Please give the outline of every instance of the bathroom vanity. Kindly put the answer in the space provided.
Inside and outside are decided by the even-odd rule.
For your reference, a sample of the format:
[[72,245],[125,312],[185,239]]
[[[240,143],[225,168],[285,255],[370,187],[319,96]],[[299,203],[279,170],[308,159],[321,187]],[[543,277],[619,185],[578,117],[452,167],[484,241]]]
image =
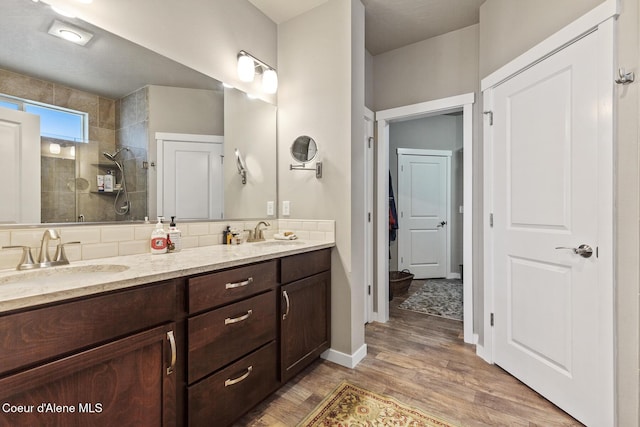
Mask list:
[[[330,253],[333,243],[316,243],[295,245],[242,245],[234,248],[210,247],[196,248],[165,256],[140,255],[114,258],[101,261],[129,266],[126,270],[100,276],[84,286],[49,285],[45,293],[10,299],[6,291],[0,292],[0,425],[70,425],[221,426],[230,424],[298,373],[330,346]],[[0,273],[0,289],[16,286],[13,282],[4,282]],[[218,255],[219,262],[206,261],[214,252]],[[162,261],[164,272],[152,271]]]

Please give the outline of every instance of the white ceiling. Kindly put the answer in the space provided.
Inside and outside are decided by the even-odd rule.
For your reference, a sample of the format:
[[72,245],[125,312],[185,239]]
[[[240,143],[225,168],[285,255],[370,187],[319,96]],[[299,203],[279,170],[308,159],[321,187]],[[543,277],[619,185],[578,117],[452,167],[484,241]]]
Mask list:
[[[478,23],[479,19],[479,7],[486,0],[361,0],[365,7],[365,42],[366,48],[371,54],[375,55]],[[248,0],[277,24],[284,22],[298,15],[306,12],[327,1],[325,0]]]

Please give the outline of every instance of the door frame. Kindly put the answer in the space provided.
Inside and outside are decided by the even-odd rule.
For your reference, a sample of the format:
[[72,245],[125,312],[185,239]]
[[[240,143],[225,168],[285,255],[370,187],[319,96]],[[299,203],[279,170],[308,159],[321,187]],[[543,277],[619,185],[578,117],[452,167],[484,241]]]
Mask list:
[[[451,242],[451,201],[452,197],[451,176],[451,160],[453,153],[451,150],[417,149],[403,148],[397,148],[398,177],[397,184],[398,191],[396,197],[396,201],[399,211],[401,202],[400,179],[399,177],[400,169],[401,156],[408,155],[435,157],[442,157],[446,159],[447,172],[445,209],[446,209],[445,219],[447,227],[445,227],[446,236],[445,239],[446,243],[445,254],[445,278],[449,279],[461,277],[454,277],[451,268],[451,253],[452,249]],[[401,235],[398,233],[398,245],[403,244],[401,240]],[[401,231],[402,227],[403,221],[399,221]]]
[[473,279],[474,275],[472,238],[473,232],[473,107],[475,100],[475,92],[455,96],[376,112],[377,127],[376,166],[376,187],[377,191],[375,208],[376,260],[376,321],[387,322],[389,318],[389,276],[388,253],[389,244],[388,221],[389,198],[388,183],[389,159],[389,123],[401,120],[433,116],[463,111],[463,185],[464,189],[463,202],[465,214],[463,218],[463,263],[465,267],[465,279],[463,283],[463,319],[464,339],[466,343],[477,343],[477,336],[474,336],[473,313]]
[[[603,417],[613,423],[615,406],[614,375],[615,370],[614,295],[616,285],[613,266],[614,198],[614,177],[613,164],[615,112],[613,108],[615,25],[613,18],[619,14],[617,0],[608,0],[603,3],[498,70],[481,81],[484,111],[490,113],[493,107],[493,89],[510,78],[531,67],[588,34],[597,31],[599,39],[599,50],[593,55],[599,55],[598,80],[599,99],[598,104],[598,180],[599,212],[598,242],[599,252],[599,283],[611,286],[601,286],[599,298],[602,303],[604,323],[599,331],[594,331],[599,344],[594,346],[593,350],[605,369],[603,384],[597,385],[604,388],[603,396],[611,396],[603,403]],[[493,238],[490,221],[493,199],[492,165],[493,147],[493,133],[490,124],[491,114],[485,114],[483,130],[484,152],[483,175],[484,257],[484,337],[483,344],[477,346],[477,354],[489,363],[494,363],[494,338],[490,314],[494,311],[493,262]]]
[[372,321],[374,316],[374,294],[373,290],[374,284],[374,224],[373,220],[374,206],[374,160],[375,140],[374,136],[375,118],[375,113],[369,109],[365,107],[364,122],[364,152],[365,186],[364,190],[365,196],[366,212],[364,236],[364,249],[365,247],[364,259],[365,263],[364,267],[364,322],[368,323]]

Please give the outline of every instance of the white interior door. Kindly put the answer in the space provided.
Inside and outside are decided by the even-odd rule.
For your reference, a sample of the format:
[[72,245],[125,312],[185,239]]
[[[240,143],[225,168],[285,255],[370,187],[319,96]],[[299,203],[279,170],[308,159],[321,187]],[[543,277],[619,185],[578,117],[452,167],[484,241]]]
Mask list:
[[3,184],[0,188],[0,223],[32,223],[39,224],[41,219],[40,144],[40,116],[0,107],[0,169],[0,180]]
[[599,175],[610,173],[598,158],[599,142],[598,113],[599,109],[598,64],[598,36],[592,33],[495,87],[488,95],[493,104],[492,151],[493,228],[489,228],[493,247],[492,260],[494,300],[493,352],[496,363],[582,422],[588,425],[610,425],[612,367],[603,356],[614,344],[605,339],[611,314],[602,296],[602,289],[612,289],[612,278],[603,281],[599,269],[608,268],[606,259],[598,259],[599,233],[611,228],[598,213],[611,208],[611,201],[600,192]]
[[180,220],[198,220],[219,219],[223,218],[223,146],[221,137],[203,138],[199,135],[187,136],[179,138],[166,138],[158,140],[158,214],[167,217],[175,215]]
[[439,278],[447,276],[448,266],[448,222],[450,159],[451,151],[444,151],[434,154],[435,150],[398,149],[398,262],[399,270],[409,269],[418,278]]

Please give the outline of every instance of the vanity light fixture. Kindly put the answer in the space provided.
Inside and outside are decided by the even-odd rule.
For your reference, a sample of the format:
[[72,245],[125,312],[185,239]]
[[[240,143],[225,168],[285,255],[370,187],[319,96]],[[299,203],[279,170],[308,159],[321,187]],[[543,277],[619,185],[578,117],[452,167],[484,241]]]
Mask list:
[[248,82],[252,82],[254,79],[256,74],[262,74],[262,88],[265,93],[273,94],[277,92],[278,80],[276,70],[267,64],[243,50],[238,53],[237,60],[237,66],[238,76],[241,81]]
[[58,20],[54,20],[47,33],[82,46],[86,45],[93,37],[93,34],[80,28]]

